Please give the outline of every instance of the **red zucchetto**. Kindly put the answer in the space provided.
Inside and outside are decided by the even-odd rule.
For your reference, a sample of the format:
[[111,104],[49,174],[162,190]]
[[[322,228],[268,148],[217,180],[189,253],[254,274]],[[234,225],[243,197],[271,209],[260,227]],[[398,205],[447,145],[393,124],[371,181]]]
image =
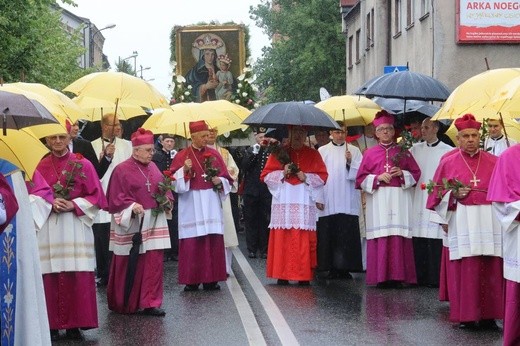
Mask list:
[[377,127],[382,124],[387,124],[394,125],[394,117],[384,110],[380,110],[382,111],[377,112],[373,121],[374,126]]
[[473,115],[471,114],[465,114],[464,116],[455,120],[454,124],[458,131],[461,131],[467,129],[474,129],[479,130],[481,126],[481,123],[477,121]]
[[190,133],[195,133],[203,131],[208,131],[209,129],[207,124],[202,120],[199,121],[191,122],[189,124]]
[[131,138],[132,146],[134,147],[147,144],[154,144],[154,138],[153,134],[150,130],[142,129],[144,128],[139,128],[135,131],[137,132],[132,133]]

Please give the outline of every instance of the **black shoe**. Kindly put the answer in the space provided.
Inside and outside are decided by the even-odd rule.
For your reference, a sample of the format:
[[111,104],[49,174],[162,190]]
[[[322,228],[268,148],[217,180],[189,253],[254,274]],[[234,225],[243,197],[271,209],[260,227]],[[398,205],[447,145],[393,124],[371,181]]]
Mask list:
[[106,287],[108,284],[108,279],[102,278],[96,283],[97,288],[98,287]]
[[50,331],[51,341],[58,341],[60,337],[59,332],[59,330],[55,329],[51,329]]
[[163,261],[164,262],[168,262],[170,259],[170,257],[168,256],[164,256]]
[[262,259],[267,259],[267,253],[262,253],[261,256]]
[[172,255],[171,258],[172,261],[176,261],[177,263],[178,259],[178,255]]
[[278,279],[277,281],[277,285],[282,285],[284,286],[289,285],[289,281],[288,280]]
[[214,283],[209,283],[203,284],[203,290],[210,291],[216,290],[220,290],[221,289],[220,285],[216,282],[212,282]]
[[298,285],[303,286],[310,286],[310,281],[300,281],[299,280]]
[[251,253],[250,251],[248,257],[251,258],[257,258],[257,257],[256,253],[251,251]]
[[476,322],[461,322],[459,325],[459,329],[469,330],[473,330],[477,329],[477,326]]
[[493,330],[497,330],[498,328],[497,324],[496,324],[494,319],[486,319],[479,321],[478,326],[480,329]]
[[199,287],[199,284],[189,284],[191,285],[187,285],[184,287],[184,291],[187,292],[193,291],[197,291]]
[[165,316],[166,314],[166,313],[163,309],[159,308],[147,308],[142,310],[141,314],[151,316]]
[[66,338],[73,340],[83,340],[83,336],[80,331],[79,328],[75,328],[71,329],[66,329]]

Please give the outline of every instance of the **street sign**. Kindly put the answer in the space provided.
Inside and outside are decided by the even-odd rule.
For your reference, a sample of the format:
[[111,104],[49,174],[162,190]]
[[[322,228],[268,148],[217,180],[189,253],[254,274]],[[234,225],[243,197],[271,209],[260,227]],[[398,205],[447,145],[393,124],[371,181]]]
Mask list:
[[408,69],[408,67],[406,66],[384,66],[384,74],[385,74],[402,71],[407,71]]

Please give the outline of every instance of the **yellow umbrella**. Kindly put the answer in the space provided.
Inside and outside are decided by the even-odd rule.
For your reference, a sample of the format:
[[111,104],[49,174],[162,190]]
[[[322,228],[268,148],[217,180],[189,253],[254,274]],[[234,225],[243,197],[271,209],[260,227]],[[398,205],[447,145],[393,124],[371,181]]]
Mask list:
[[43,84],[37,83],[30,83],[16,82],[18,83],[3,84],[7,89],[11,89],[15,92],[19,91],[27,96],[27,97],[32,98],[35,94],[39,96],[37,100],[41,102],[51,113],[59,118],[61,123],[65,124],[61,119],[67,118],[72,122],[81,119],[85,119],[86,115],[69,97],[57,90],[50,88]]
[[[137,106],[151,109],[168,107],[169,103],[165,97],[155,88],[149,83],[141,79],[122,72],[96,72],[80,78],[65,88],[64,91],[71,92],[80,97],[88,97],[92,100],[101,100],[108,101],[113,106],[123,104],[130,106]],[[102,105],[96,108],[103,107]]]
[[344,121],[349,126],[365,126],[372,122],[376,113],[382,108],[371,100],[363,96],[351,95],[344,95],[342,96],[335,96],[318,103],[315,106],[329,114],[335,121]]
[[[518,142],[520,142],[520,124],[515,120],[508,116],[503,116],[504,126],[504,130],[507,134],[508,138],[513,139]],[[483,108],[472,113],[478,121],[482,121],[487,118],[493,118],[496,116],[496,112],[494,110],[487,108]],[[452,139],[452,141],[457,144],[456,136],[458,132],[453,122],[445,133]]]
[[520,68],[504,68],[486,71],[470,78],[461,84],[456,88],[445,102],[441,108],[432,118],[432,120],[449,119],[454,119],[461,115],[468,113],[472,113],[483,108],[490,100],[494,96],[496,91],[506,83],[511,80],[520,76]]
[[509,113],[511,117],[516,118],[520,117],[520,76],[513,79],[506,83],[500,88],[496,92],[490,100],[487,106],[493,109],[497,112],[505,113]]
[[[86,113],[86,119],[93,121],[100,121],[104,114],[112,113],[116,113],[116,103],[112,101],[86,96],[80,96],[74,98],[72,101]],[[129,104],[122,101],[118,101],[117,106],[117,114],[119,119],[126,120],[134,117],[148,114],[151,110],[138,105],[139,104]]]
[[218,127],[220,131],[224,132],[231,131],[236,129],[243,128],[242,119],[231,112],[221,111],[215,109],[211,109],[205,104],[211,101],[203,103],[179,103],[164,109],[155,110],[153,115],[146,120],[142,127],[151,131],[156,134],[167,133],[175,134],[186,138],[190,138],[189,126],[189,122],[203,120],[207,122],[210,127]]
[[44,144],[25,129],[17,130],[8,129],[6,137],[0,134],[0,158],[7,160],[17,166],[27,174],[29,178],[32,178],[35,169],[42,157],[50,151],[45,146]]

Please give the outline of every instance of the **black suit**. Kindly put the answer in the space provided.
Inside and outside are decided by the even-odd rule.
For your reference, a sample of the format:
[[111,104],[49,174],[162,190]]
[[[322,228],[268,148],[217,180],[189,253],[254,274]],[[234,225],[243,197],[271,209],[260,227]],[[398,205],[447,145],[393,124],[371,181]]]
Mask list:
[[78,153],[82,154],[85,158],[91,162],[95,168],[100,180],[105,173],[109,166],[110,162],[104,159],[100,162],[92,146],[91,142],[81,138],[74,138],[72,141],[72,153]]
[[271,199],[272,198],[266,184],[260,180],[260,175],[270,153],[262,146],[257,154],[253,154],[253,148],[249,147],[246,151],[241,164],[241,169],[244,174],[243,202],[244,201],[243,211],[245,226],[247,248],[249,252],[256,253],[258,251],[262,254],[267,254],[269,231],[268,226],[270,221]]

